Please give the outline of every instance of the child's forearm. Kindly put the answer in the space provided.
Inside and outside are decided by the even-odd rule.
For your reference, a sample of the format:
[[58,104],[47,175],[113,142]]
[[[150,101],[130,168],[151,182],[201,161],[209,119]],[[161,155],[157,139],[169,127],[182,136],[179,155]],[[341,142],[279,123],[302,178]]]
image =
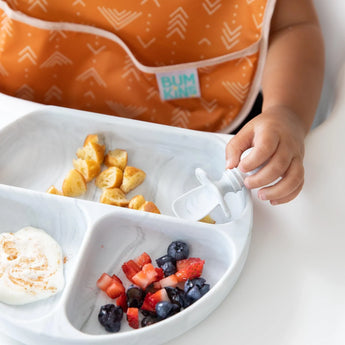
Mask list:
[[310,128],[317,108],[322,87],[324,71],[324,51],[322,34],[316,19],[312,14],[308,13],[305,19],[299,18],[295,23],[293,18],[291,25],[273,27],[270,42],[266,66],[264,72],[262,84],[264,97],[263,112],[268,109],[274,107],[286,107],[293,111],[299,118],[306,134]]
[[[324,60],[323,41],[313,6],[312,0],[277,0],[277,5],[272,21],[269,50],[263,77],[263,91],[264,101],[262,114],[255,117],[244,126],[229,142],[226,150],[227,168],[237,167],[244,172],[249,172],[264,164],[260,171],[246,178],[244,182],[247,188],[253,189],[258,187],[258,197],[263,200],[269,200],[271,204],[280,204],[288,202],[295,198],[302,189],[304,181],[304,169],[303,164],[305,136],[311,125],[317,108],[323,81]],[[249,155],[240,160],[242,152],[249,147],[254,147]]]

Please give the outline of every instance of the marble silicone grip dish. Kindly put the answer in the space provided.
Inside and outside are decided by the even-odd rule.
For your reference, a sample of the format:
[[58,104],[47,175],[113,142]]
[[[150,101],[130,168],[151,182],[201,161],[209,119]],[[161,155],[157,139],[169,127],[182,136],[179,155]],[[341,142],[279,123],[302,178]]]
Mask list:
[[[64,265],[65,287],[62,292],[45,300],[21,306],[13,306],[0,303],[0,330],[27,344],[116,344],[161,344],[185,332],[205,318],[222,302],[237,280],[245,261],[250,241],[252,222],[252,203],[250,194],[244,187],[241,192],[229,197],[227,201],[232,210],[232,219],[226,219],[218,209],[211,215],[216,221],[215,225],[174,218],[171,203],[180,195],[197,185],[194,175],[195,168],[201,167],[215,180],[223,173],[225,143],[218,135],[143,123],[138,121],[47,106],[44,110],[34,111],[0,130],[0,212],[1,232],[15,231],[25,226],[41,227],[58,242],[62,248],[66,261]],[[191,246],[191,256],[204,258],[205,262],[203,276],[211,286],[211,290],[199,300],[178,314],[150,326],[134,330],[124,325],[119,333],[108,333],[98,324],[97,315],[100,306],[110,301],[94,284],[103,272],[120,272],[122,263],[146,250],[154,258],[161,256],[170,242],[177,239],[186,240]],[[100,192],[91,182],[86,194],[78,199],[49,194],[45,192],[50,185],[60,186],[66,173],[71,169],[76,150],[81,146],[85,137],[91,133],[97,133],[103,136],[107,149],[121,148],[128,151],[129,164],[144,170],[147,176],[143,184],[128,195],[143,194],[147,200],[153,200],[161,211],[160,215],[98,203]]]

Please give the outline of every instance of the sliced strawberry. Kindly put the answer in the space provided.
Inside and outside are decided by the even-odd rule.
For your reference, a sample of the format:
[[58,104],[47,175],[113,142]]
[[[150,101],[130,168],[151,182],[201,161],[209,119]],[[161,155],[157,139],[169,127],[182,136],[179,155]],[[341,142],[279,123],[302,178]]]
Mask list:
[[142,271],[146,273],[148,276],[152,276],[152,278],[157,278],[158,274],[154,266],[150,263],[147,264],[146,264],[142,267]]
[[176,267],[177,271],[181,270],[187,267],[192,263],[194,262],[198,262],[203,261],[202,259],[194,257],[192,257],[185,259],[176,261]]
[[148,292],[146,295],[142,305],[141,308],[143,310],[154,312],[155,312],[155,310],[154,306],[151,305],[150,296],[154,295],[152,294],[154,293]]
[[165,289],[163,288],[153,294],[147,297],[147,302],[154,311],[155,309],[155,307],[158,302],[165,301],[170,301],[169,297]]
[[99,279],[98,279],[96,284],[98,288],[102,290],[102,291],[106,291],[106,290],[113,282],[114,281],[112,277],[106,273],[103,273]]
[[160,283],[160,281],[157,281],[153,283],[153,288],[157,290],[160,290],[162,287]]
[[132,277],[140,271],[140,268],[137,263],[133,260],[129,260],[122,265],[122,269],[126,276],[129,280],[132,280]]
[[164,273],[163,269],[159,267],[155,267],[155,269],[158,275],[157,277],[157,281],[158,281],[164,278]]
[[112,277],[113,279],[117,281],[123,285],[122,281],[121,280],[117,275],[113,274]]
[[137,273],[137,274],[132,277],[132,282],[140,287],[144,290],[150,283],[148,279],[147,278],[146,274],[142,271],[141,271]]
[[122,293],[116,300],[116,305],[121,307],[123,311],[123,312],[127,312],[127,300],[126,293]]
[[111,285],[107,287],[107,288],[105,291],[109,297],[113,299],[118,297],[122,294],[125,293],[125,289],[121,282],[116,281],[118,280],[113,279],[113,281]]
[[139,328],[139,312],[138,308],[137,308],[132,307],[127,309],[127,319],[129,326],[135,329]]
[[144,265],[141,271],[137,273],[133,276],[131,280],[135,284],[139,286],[144,290],[152,283],[157,280],[158,275],[154,267],[151,263]]
[[175,274],[179,282],[184,281],[188,279],[193,279],[201,276],[203,269],[203,268],[205,261],[199,258],[187,258],[189,259],[180,260],[176,262],[177,271]]
[[141,268],[146,264],[151,263],[151,257],[145,252],[142,253],[142,254],[134,259],[134,262]]
[[176,287],[178,285],[179,281],[176,276],[177,275],[173,274],[169,276],[164,278],[159,281],[161,288],[168,287]]

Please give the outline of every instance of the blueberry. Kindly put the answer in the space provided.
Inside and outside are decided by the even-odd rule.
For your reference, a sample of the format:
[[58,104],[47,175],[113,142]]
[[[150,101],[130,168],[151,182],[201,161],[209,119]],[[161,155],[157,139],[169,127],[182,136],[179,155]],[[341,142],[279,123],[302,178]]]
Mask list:
[[163,269],[164,275],[166,277],[175,273],[176,273],[176,261],[173,257],[168,255],[165,255],[161,257],[157,259],[156,258],[156,262],[159,267]]
[[177,272],[176,265],[172,262],[166,262],[161,266],[162,270],[163,268],[164,276],[167,277]]
[[122,317],[123,317],[123,311],[121,307],[116,306],[113,304],[109,304],[101,306],[98,316],[98,319],[100,323],[105,329],[106,331],[111,332],[117,332],[120,330]]
[[116,321],[111,323],[110,323],[104,326],[106,331],[110,332],[115,333],[119,331],[121,327],[121,321]]
[[144,327],[151,325],[157,322],[158,320],[159,322],[159,318],[156,316],[150,315],[148,315],[144,317],[141,322],[141,326]]
[[184,289],[185,295],[190,304],[194,303],[197,300],[210,290],[210,285],[206,284],[206,280],[205,279],[200,277],[200,278],[189,279],[185,282]]
[[208,292],[210,288],[210,285],[208,284],[204,284],[200,289],[201,294],[202,296]]
[[176,260],[182,260],[188,258],[189,254],[189,248],[187,244],[185,242],[181,241],[173,241],[169,246],[167,250],[167,254],[172,257]]
[[177,286],[176,288],[170,287],[165,287],[165,289],[171,302],[176,304],[180,306],[181,308],[185,308],[190,304],[185,295],[184,291],[180,289]]
[[201,288],[205,285],[206,280],[204,278],[200,277],[199,278],[189,279],[185,282],[184,289],[185,293],[186,292],[191,288],[194,286],[196,286],[200,289]]
[[155,308],[157,316],[161,319],[165,319],[175,314],[180,311],[180,307],[176,304],[166,301],[161,301],[156,304]]
[[126,292],[127,298],[127,303],[128,307],[131,307],[140,308],[143,303],[145,295],[145,292],[140,288],[136,286],[133,285],[129,287]]
[[181,309],[180,305],[176,304],[177,303],[172,303],[172,310],[169,316],[173,315],[181,311]]
[[184,287],[184,292],[188,292],[194,285],[192,280],[190,279],[189,279],[185,282]]
[[153,311],[148,311],[143,309],[139,309],[139,310],[144,317],[149,316],[156,316],[156,313]]
[[202,297],[200,290],[197,286],[194,286],[187,291],[189,292],[186,292],[186,296],[191,303],[193,303],[197,300]]
[[171,262],[175,263],[176,260],[171,256],[167,255],[165,255],[161,257],[157,259],[156,258],[156,262],[159,267],[161,267],[164,263]]
[[151,285],[150,283],[150,285],[146,287],[145,292],[144,290],[145,296],[148,292],[152,293],[155,293],[157,290],[154,286],[153,282]]
[[195,278],[192,280],[194,285],[195,285],[200,288],[202,288],[205,284],[206,280],[204,278],[200,277],[199,278]]

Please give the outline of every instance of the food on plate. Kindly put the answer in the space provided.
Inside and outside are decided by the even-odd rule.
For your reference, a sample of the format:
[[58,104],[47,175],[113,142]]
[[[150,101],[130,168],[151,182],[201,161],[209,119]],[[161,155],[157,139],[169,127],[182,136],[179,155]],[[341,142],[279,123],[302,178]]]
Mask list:
[[181,308],[178,304],[174,303],[172,303],[169,301],[161,301],[156,304],[155,310],[158,317],[158,318],[163,319],[164,319],[173,315],[179,312]]
[[117,167],[113,166],[106,169],[101,172],[97,177],[95,181],[97,187],[101,189],[112,188],[116,187],[117,188],[121,187],[123,177],[123,173],[121,169]]
[[89,134],[85,139],[83,147],[78,149],[76,154],[78,158],[85,160],[91,160],[95,161],[99,164],[102,164],[104,159],[105,151],[105,145],[101,145],[99,142],[99,138],[97,134]]
[[206,280],[203,278],[200,277],[196,278],[187,280],[184,286],[184,289],[185,295],[190,302],[193,303],[204,295],[205,293],[209,291],[209,284],[206,284]]
[[107,188],[109,189],[104,189],[102,193],[100,198],[100,202],[106,204],[123,207],[127,207],[129,203],[129,201],[126,197],[125,193],[119,188]]
[[113,304],[108,304],[101,307],[98,315],[98,319],[101,325],[109,332],[117,332],[120,330],[122,317],[123,317],[123,311],[121,307],[116,306]]
[[123,285],[121,280],[114,274],[111,276],[106,273],[103,273],[96,283],[98,288],[107,293],[107,294],[110,298],[114,298],[118,297],[123,293],[125,293],[125,289]]
[[128,207],[131,209],[134,209],[139,210],[139,209],[146,201],[143,195],[139,194],[141,195],[137,195],[130,199]]
[[6,233],[0,233],[0,302],[13,305],[20,305],[29,303],[44,299],[56,294],[63,289],[64,285],[63,264],[62,250],[59,244],[48,234],[44,230],[28,226],[16,232]]
[[[105,155],[106,146],[100,143],[100,139],[98,134],[88,134],[84,140],[83,147],[78,149],[76,153],[78,158],[73,160],[73,169],[69,171],[62,184],[62,193],[54,186],[49,187],[46,193],[57,194],[72,197],[77,197],[82,195],[87,191],[88,185],[95,178],[95,184],[99,189],[103,189],[100,198],[100,202],[106,204],[123,207],[127,207],[148,212],[160,214],[158,207],[151,201],[146,201],[142,195],[135,196],[129,201],[125,195],[141,184],[146,179],[146,173],[142,170],[132,166],[127,166],[128,158],[128,154],[126,150],[120,149],[109,150]],[[108,168],[102,171],[103,164]]]
[[128,159],[128,154],[126,150],[120,149],[113,149],[115,150],[111,150],[105,155],[104,164],[109,167],[114,166],[119,168],[123,171],[127,165]]
[[127,289],[126,294],[127,307],[133,307],[140,308],[142,305],[144,300],[145,294],[145,292],[140,288],[136,286],[132,285]]
[[211,224],[215,224],[216,222],[210,215],[206,215],[206,216],[198,221]]
[[84,177],[86,182],[89,182],[99,174],[101,170],[101,165],[97,162],[93,160],[89,159],[83,159],[77,158],[79,159],[73,159],[73,164],[74,168],[80,172],[83,176]]
[[160,214],[160,211],[156,205],[151,201],[146,201],[143,195],[137,195],[130,199],[128,206],[130,209],[134,209],[143,211],[148,212]]
[[63,195],[62,191],[59,190],[53,185],[51,186],[47,189],[47,193],[52,194],[59,195]]
[[166,277],[176,273],[176,260],[172,257],[166,254],[166,255],[163,256],[157,259],[156,260],[157,265],[163,270],[164,274]]
[[[123,281],[115,274],[111,275],[104,272],[95,284],[111,298],[115,300],[115,304],[107,304],[101,307],[100,314],[102,318],[106,310],[117,310],[121,308],[126,315],[126,319],[129,326],[135,329],[148,326],[172,316],[186,308],[195,302],[208,292],[210,288],[205,279],[201,277],[205,261],[196,257],[189,257],[189,247],[186,242],[178,240],[173,242],[169,245],[166,253],[156,260],[157,266],[153,265],[150,255],[145,252],[138,256],[123,263],[121,267],[122,271],[130,283],[126,290],[127,282]],[[109,317],[111,328],[99,315],[99,321],[108,332],[118,332],[121,327],[121,317]],[[121,315],[118,310],[115,315]]]
[[130,307],[127,309],[126,316],[127,314],[127,319],[129,326],[135,329],[139,328],[139,309],[134,307]]
[[82,195],[86,192],[87,188],[87,184],[85,179],[81,173],[77,170],[75,169],[71,169],[63,181],[62,186],[62,191],[64,196],[75,197]]
[[145,202],[139,209],[139,210],[152,213],[160,214],[160,211],[155,204],[151,201],[145,201]]
[[185,242],[181,241],[174,241],[168,246],[167,253],[168,255],[177,261],[177,260],[181,260],[186,259],[189,255],[189,247]]
[[124,170],[123,177],[123,179],[121,187],[120,187],[125,194],[129,193],[130,191],[134,189],[138,186],[145,180],[146,174],[144,171],[138,168],[130,166],[126,166]]

